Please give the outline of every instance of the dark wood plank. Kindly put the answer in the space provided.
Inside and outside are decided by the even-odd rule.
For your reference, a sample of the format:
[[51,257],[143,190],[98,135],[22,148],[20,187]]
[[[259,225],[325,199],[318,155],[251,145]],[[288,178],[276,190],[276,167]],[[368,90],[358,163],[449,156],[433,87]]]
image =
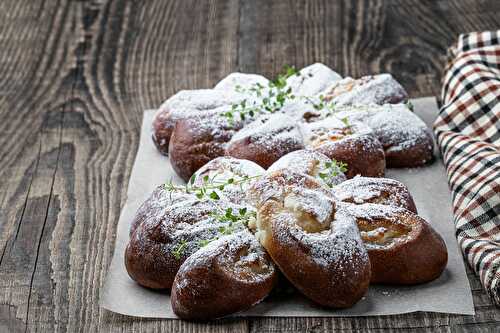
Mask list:
[[[62,126],[74,80],[72,61],[78,38],[75,24],[77,15],[75,4],[66,2],[2,1],[0,5],[0,35],[2,47],[0,54],[1,89],[0,102],[1,131],[0,176],[5,180],[0,197],[2,203],[0,247],[0,305],[2,316],[0,323],[0,331],[30,331],[35,328],[48,331],[54,330],[56,325],[63,328],[68,318],[61,318],[67,305],[59,291],[68,289],[64,283],[60,284],[56,274],[69,275],[66,264],[56,273],[57,266],[51,265],[51,248],[55,243],[54,239],[56,223],[63,199],[55,190],[55,174],[67,168],[61,162],[65,155],[61,140]],[[63,242],[70,242],[69,233]]]
[[233,320],[221,325],[214,323],[191,324],[174,320],[139,320],[117,315],[101,309],[98,303],[99,292],[113,253],[116,225],[126,194],[127,184],[137,148],[143,110],[157,106],[160,102],[180,89],[211,86],[235,65],[237,56],[236,47],[237,42],[238,4],[233,2],[163,1],[140,2],[120,1],[108,1],[100,3],[85,3],[82,8],[83,32],[85,39],[77,59],[81,69],[73,94],[72,126],[66,125],[62,140],[73,143],[75,157],[73,161],[76,176],[74,193],[77,206],[73,217],[76,222],[71,245],[71,266],[75,275],[69,282],[75,285],[68,293],[71,314],[68,331],[142,331],[245,332],[248,326],[245,320]]
[[61,1],[2,0],[0,6],[0,118],[0,175],[4,181],[0,190],[0,331],[102,331],[255,332],[304,331],[325,332],[335,330],[368,332],[375,331],[488,332],[498,327],[500,314],[482,290],[478,279],[468,270],[477,313],[474,317],[421,313],[397,316],[350,318],[261,318],[204,323],[131,318],[104,311],[98,307],[98,295],[111,259],[118,217],[125,198],[127,183],[137,147],[142,110],[155,107],[178,90],[207,87],[234,70],[257,72],[272,77],[286,64],[302,67],[317,61],[324,62],[344,75],[356,76],[385,71],[393,73],[415,97],[439,93],[441,72],[447,48],[461,32],[498,28],[500,24],[500,1],[431,0],[253,1],[133,1],[115,0],[71,2]]

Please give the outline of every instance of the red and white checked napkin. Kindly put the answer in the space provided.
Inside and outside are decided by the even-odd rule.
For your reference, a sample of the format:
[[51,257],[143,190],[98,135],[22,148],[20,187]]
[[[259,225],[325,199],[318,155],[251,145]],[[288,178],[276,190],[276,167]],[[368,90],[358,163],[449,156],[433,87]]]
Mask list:
[[493,32],[480,32],[461,35],[456,45],[450,49],[450,60],[443,79],[442,102],[440,113],[434,125],[434,130],[447,170],[449,185],[453,195],[454,220],[458,242],[465,257],[480,279],[484,287],[496,304],[500,306],[500,30]]

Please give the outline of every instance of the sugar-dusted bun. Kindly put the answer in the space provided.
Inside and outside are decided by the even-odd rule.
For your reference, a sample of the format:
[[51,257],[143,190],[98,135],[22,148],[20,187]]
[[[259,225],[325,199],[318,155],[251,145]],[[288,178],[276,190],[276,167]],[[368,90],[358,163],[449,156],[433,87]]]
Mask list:
[[[202,185],[208,178],[212,184],[225,184],[222,189],[213,189],[218,193],[219,197],[234,203],[244,203],[247,190],[251,184],[252,180],[265,173],[265,170],[257,164],[251,161],[238,159],[227,156],[223,156],[212,160],[199,169],[195,174],[194,185]],[[233,181],[229,182],[230,178]]]
[[292,75],[287,80],[287,87],[297,96],[311,96],[322,93],[323,91],[336,82],[342,79],[340,75],[325,65],[320,63],[315,63],[304,68],[299,71],[299,75]]
[[266,86],[269,84],[269,80],[261,75],[235,72],[233,72],[224,78],[215,85],[214,90],[221,91],[226,93],[239,94],[245,94],[241,92],[244,89],[248,89],[257,84],[262,86]]
[[394,179],[382,178],[360,177],[355,177],[340,184],[333,189],[337,198],[342,201],[356,204],[373,203],[387,205],[404,208],[414,213],[418,213],[413,199],[407,187],[402,183]]
[[225,148],[227,143],[238,129],[242,128],[242,122],[228,121],[220,111],[211,111],[195,117],[181,120],[177,122],[171,137],[169,148],[169,157],[173,168],[180,177],[186,181],[201,167],[210,161],[225,154]]
[[356,79],[348,77],[334,83],[330,88],[325,91],[325,99],[333,102],[337,105],[368,104],[377,104],[381,105],[387,103],[392,104],[403,103],[408,100],[408,95],[402,86],[393,78],[391,74],[378,74],[380,75],[366,76]]
[[139,208],[136,213],[130,227],[129,234],[131,236],[140,224],[146,221],[163,215],[169,207],[187,200],[191,200],[194,198],[192,194],[188,194],[183,191],[168,191],[163,183],[156,188],[148,198],[143,203]]
[[385,164],[384,153],[379,141],[373,135],[350,135],[338,140],[323,144],[315,149],[332,159],[347,163],[347,170],[346,175],[348,179],[352,178],[357,175],[369,177],[383,177],[385,173]]
[[347,179],[345,175],[337,163],[332,162],[332,160],[322,153],[308,149],[303,149],[292,152],[282,157],[270,166],[268,173],[282,169],[289,169],[299,173],[306,174],[315,178],[329,187],[342,183]]
[[368,119],[367,124],[373,129],[375,134],[384,147],[386,157],[387,165],[391,167],[414,167],[423,165],[432,160],[433,156],[433,140],[429,130],[423,121],[417,116],[403,105],[397,105],[395,106],[389,106],[386,111],[378,112]]
[[370,262],[357,228],[355,219],[342,211],[336,210],[334,197],[330,191],[313,178],[304,174],[293,173],[289,170],[280,170],[266,175],[253,184],[249,194],[258,209],[257,218],[257,237],[282,272],[297,289],[313,301],[323,306],[340,308],[352,306],[366,293],[370,279]]
[[304,148],[303,136],[299,124],[291,118],[280,113],[270,115],[266,114],[259,117],[254,121],[246,126],[234,135],[228,145],[226,150],[226,154],[233,157],[241,159],[246,159],[254,162],[265,168],[267,168],[281,157],[290,152]]
[[172,116],[170,110],[160,108],[155,115],[152,125],[153,129],[152,139],[159,152],[165,155],[168,155],[168,151],[169,143],[172,132],[176,122],[172,120]]
[[385,172],[385,158],[382,146],[373,134],[370,128],[359,122],[352,122],[342,121],[337,117],[332,117],[311,123],[306,125],[307,137],[307,146],[327,156],[328,158],[343,162],[347,164],[346,176],[349,178],[359,175],[370,177],[382,177]]
[[153,121],[153,140],[159,151],[163,154],[168,155],[168,150],[170,138],[175,126],[176,122],[180,120],[196,116],[203,112],[213,110],[218,108],[240,100],[239,96],[232,95],[226,92],[209,89],[198,89],[196,90],[184,90],[180,91],[168,99],[162,104],[157,112]]
[[172,307],[176,315],[184,319],[208,319],[221,317],[245,310],[258,303],[268,295],[277,281],[277,270],[267,254],[252,234],[247,229],[243,231],[226,236],[210,243],[193,254],[184,262],[177,273],[172,288],[171,301]]
[[345,117],[351,121],[361,121],[372,129],[374,134],[381,143],[384,149],[387,166],[396,168],[403,167],[415,167],[424,165],[433,159],[433,139],[425,123],[404,104],[391,105],[387,104],[382,106],[371,105],[367,106],[359,106],[347,107],[338,112],[338,117]]
[[[236,211],[240,207],[223,201],[219,202],[207,200],[199,200],[194,196],[190,199],[184,200],[168,206],[144,217],[144,221],[140,222],[132,233],[125,252],[125,265],[130,277],[142,286],[155,289],[167,289],[171,288],[175,275],[183,262],[201,247],[203,242],[220,236],[227,224],[216,219],[213,213],[221,212],[230,207]],[[234,225],[235,230],[245,229],[241,224]]]
[[328,118],[308,125],[308,147],[325,155],[330,158],[347,164],[347,170],[345,174],[349,178],[359,175],[370,177],[382,177],[385,172],[385,158],[383,149],[381,144],[363,124],[359,123],[353,123],[346,126],[336,127],[338,120],[332,118]]
[[372,270],[372,283],[404,284],[409,285],[427,282],[435,279],[440,276],[447,264],[447,251],[445,243],[439,234],[423,219],[417,215],[405,209],[386,205],[370,204],[355,205],[347,204],[339,204],[345,206],[350,214],[355,217],[363,240],[369,254]]

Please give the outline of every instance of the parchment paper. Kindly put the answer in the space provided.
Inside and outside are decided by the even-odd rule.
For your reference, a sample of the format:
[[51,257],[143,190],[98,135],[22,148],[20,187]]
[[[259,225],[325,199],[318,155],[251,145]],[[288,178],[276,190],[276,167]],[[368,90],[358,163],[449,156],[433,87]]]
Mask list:
[[[474,315],[472,297],[461,254],[457,246],[454,227],[452,221],[451,198],[442,161],[439,157],[432,165],[414,169],[387,169],[387,177],[400,180],[408,186],[414,198],[420,215],[432,224],[443,237],[448,248],[449,260],[445,271],[439,279],[423,285],[406,287],[396,286],[371,286],[366,296],[352,308],[341,310],[331,310],[318,307],[297,293],[286,296],[272,297],[238,316],[302,316],[306,317],[353,316],[364,316],[398,314],[419,311],[424,311]],[[140,144],[129,182],[128,195],[118,223],[115,251],[101,295],[100,302],[102,307],[114,312],[137,317],[176,318],[171,308],[169,295],[142,288],[130,279],[125,269],[123,256],[128,239],[129,226],[137,208],[146,199],[156,186],[170,179],[178,183],[182,182],[172,169],[168,158],[158,153],[151,140],[151,122],[155,111],[149,110],[144,113]],[[435,98],[423,98],[412,101],[416,112],[430,126],[438,112]]]

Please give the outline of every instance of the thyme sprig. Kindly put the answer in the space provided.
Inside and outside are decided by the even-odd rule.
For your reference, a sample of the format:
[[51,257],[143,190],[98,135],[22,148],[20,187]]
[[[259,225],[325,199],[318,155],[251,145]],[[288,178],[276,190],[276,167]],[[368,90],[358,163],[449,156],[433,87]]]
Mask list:
[[405,103],[407,107],[410,111],[414,111],[414,107],[413,103],[409,100]]
[[234,122],[235,116],[239,115],[240,119],[244,121],[248,117],[253,117],[259,114],[266,113],[273,113],[280,110],[285,105],[286,101],[295,99],[296,97],[292,92],[291,86],[287,88],[287,79],[294,75],[300,76],[300,73],[293,67],[289,66],[285,66],[284,73],[279,75],[275,80],[269,82],[267,87],[257,82],[249,88],[245,88],[239,85],[235,87],[236,92],[249,94],[257,97],[258,101],[255,99],[251,102],[246,99],[231,105],[231,109],[223,114],[230,122]]
[[[232,207],[228,207],[223,213],[217,212],[212,214],[212,216],[221,222],[227,222],[229,227],[231,227],[235,224],[240,223],[247,227],[251,219],[256,217],[256,211],[250,211],[245,207],[239,208],[237,213],[234,213]],[[219,231],[223,233],[228,230],[225,229]]]
[[[231,109],[223,114],[230,123],[234,123],[237,114],[241,120],[245,121],[247,117],[253,118],[257,115],[264,113],[274,113],[282,109],[286,102],[297,99],[301,99],[312,106],[314,109],[323,113],[325,117],[335,116],[336,104],[328,99],[323,95],[319,95],[319,101],[309,96],[297,96],[292,93],[291,87],[287,87],[287,79],[292,76],[301,76],[301,73],[291,66],[285,66],[283,74],[279,74],[277,78],[269,83],[267,87],[258,82],[252,85],[248,88],[245,88],[240,85],[235,86],[235,92],[243,93],[257,97],[250,102],[248,99],[244,99],[237,103],[231,104]],[[347,118],[340,120],[348,127],[350,127]]]
[[332,159],[331,162],[326,162],[323,169],[318,173],[318,177],[322,180],[326,182],[329,187],[333,187],[333,185],[327,180],[337,177],[341,172],[343,173],[347,172],[347,170],[348,164],[340,161],[335,160],[337,159]]
[[185,240],[181,240],[177,246],[172,250],[172,253],[176,260],[179,260],[185,251],[187,247],[187,241]]
[[[221,235],[229,235],[235,232],[239,225],[243,225],[247,227],[251,220],[256,218],[256,211],[250,211],[245,207],[238,209],[238,213],[234,213],[232,208],[230,207],[222,212],[215,212],[210,215],[220,222],[227,223],[227,225],[220,226],[218,230]],[[220,238],[220,235],[212,238],[198,241],[198,246],[203,247],[216,240]]]
[[302,96],[302,98],[304,98],[307,103],[311,104],[316,111],[326,111],[326,112],[325,116],[329,116],[334,115],[335,110],[337,105],[333,102],[328,100],[323,96],[325,95],[320,95],[319,98],[319,102],[316,102],[315,100],[308,96]]
[[203,198],[215,200],[219,200],[220,197],[216,190],[223,191],[227,185],[237,185],[241,186],[246,183],[253,179],[260,177],[260,175],[254,176],[248,176],[246,175],[239,178],[230,178],[224,181],[216,181],[217,174],[211,178],[207,175],[203,176],[201,184],[196,184],[197,175],[193,174],[189,180],[185,185],[177,185],[173,184],[172,180],[164,184],[165,189],[170,192],[174,192],[181,191],[189,194],[190,193],[195,194],[198,199],[203,199]]
[[302,96],[302,98],[304,98],[307,103],[311,104],[316,111],[320,111],[322,112],[324,117],[328,117],[332,116],[335,117],[341,121],[347,127],[345,128],[349,128],[352,126],[349,121],[347,117],[340,118],[335,114],[336,108],[336,104],[332,101],[327,100],[324,96],[325,95],[320,95],[319,98],[319,102],[317,102],[313,99],[310,97],[306,96]]
[[[205,199],[207,200],[218,201],[220,197],[216,190],[223,191],[227,185],[241,186],[253,179],[260,177],[260,175],[252,176],[244,176],[237,178],[230,178],[224,181],[216,181],[217,173],[212,177],[206,175],[201,178],[201,183],[196,183],[197,177],[195,173],[184,186],[174,184],[170,181],[164,184],[165,189],[171,193],[176,192],[181,192],[194,194],[200,200]],[[216,203],[216,211],[210,213],[211,217],[224,224],[218,228],[220,235],[227,235],[231,234],[237,229],[238,225],[248,226],[249,222],[256,217],[256,211],[250,211],[245,207],[240,208],[235,212],[231,207],[224,209]],[[182,239],[177,246],[171,251],[174,257],[179,260],[187,248],[188,242]],[[198,245],[202,247],[219,238],[221,236],[217,236],[209,239],[198,240]]]

